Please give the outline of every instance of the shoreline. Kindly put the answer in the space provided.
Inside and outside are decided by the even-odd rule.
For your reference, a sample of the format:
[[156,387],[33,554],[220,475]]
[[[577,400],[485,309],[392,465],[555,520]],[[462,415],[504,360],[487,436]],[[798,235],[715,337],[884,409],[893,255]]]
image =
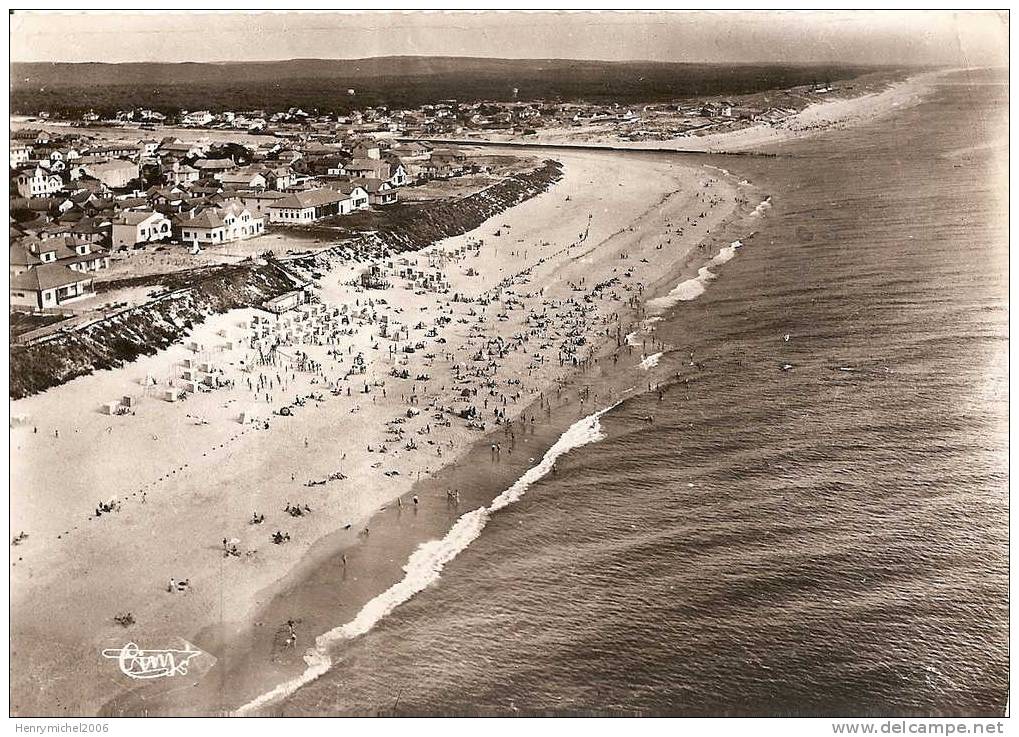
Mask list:
[[849,97],[836,97],[814,103],[772,124],[757,123],[741,128],[698,136],[694,135],[659,140],[631,141],[599,135],[572,134],[569,129],[543,131],[525,139],[507,135],[485,139],[412,138],[404,136],[403,140],[421,140],[442,144],[485,147],[505,146],[514,150],[552,150],[630,151],[691,156],[702,154],[737,157],[756,156],[776,156],[759,148],[792,141],[829,130],[870,122],[896,109],[917,104],[929,91],[930,81],[959,70],[945,69],[915,73],[883,89]]
[[[139,489],[144,504],[146,493],[154,494],[143,518],[136,505],[124,514],[103,520],[114,536],[94,532],[99,525],[75,525],[50,512],[54,504],[68,512],[82,504],[75,488],[63,488],[61,473],[40,466],[51,445],[24,428],[15,429],[18,454],[12,453],[12,484],[17,489],[47,489],[57,491],[57,498],[46,498],[47,510],[26,504],[23,492],[16,502],[12,498],[12,529],[24,521],[43,525],[42,533],[34,527],[24,551],[30,559],[12,570],[12,636],[20,645],[12,650],[12,714],[92,714],[102,704],[115,705],[130,685],[112,671],[109,663],[97,662],[96,644],[122,645],[124,633],[100,618],[131,606],[147,629],[145,647],[179,636],[181,631],[204,631],[218,623],[228,632],[271,604],[266,599],[300,575],[306,555],[345,522],[369,519],[381,508],[414,489],[410,474],[415,468],[425,480],[435,472],[423,462],[391,458],[405,473],[385,483],[371,464],[377,455],[359,455],[356,470],[346,463],[344,489],[355,489],[342,498],[312,496],[298,485],[296,492],[315,500],[315,515],[300,523],[307,529],[309,544],[305,539],[287,549],[264,551],[264,540],[252,560],[238,561],[246,575],[224,561],[216,541],[225,522],[232,525],[251,514],[251,509],[275,510],[284,500],[305,501],[295,496],[295,488],[284,479],[297,458],[303,474],[318,477],[336,470],[336,454],[353,450],[349,442],[337,448],[335,437],[385,443],[383,428],[402,403],[395,396],[377,405],[355,403],[358,417],[321,411],[322,404],[302,411],[299,418],[273,418],[273,432],[220,424],[239,407],[243,393],[219,407],[224,395],[195,397],[195,404],[206,426],[197,427],[180,417],[185,409],[160,405],[150,418],[119,422],[116,437],[98,444],[76,439],[79,427],[65,427],[62,437],[76,444],[63,456],[72,468],[77,463],[95,466],[94,451],[110,454],[81,478],[88,490],[105,489],[111,486],[109,472],[142,453],[153,459],[153,468],[173,468]],[[695,185],[687,199],[671,203],[677,219],[703,206],[697,182],[720,181],[717,174],[706,174],[701,165],[640,161],[638,166],[624,154],[612,158],[617,167],[607,182],[602,177],[605,155],[599,152],[565,155],[574,174],[548,192],[492,218],[473,232],[444,241],[431,249],[483,237],[491,271],[486,286],[505,269],[514,275],[490,286],[510,294],[508,318],[515,321],[499,329],[495,320],[485,325],[503,335],[524,324],[513,307],[518,301],[527,314],[554,295],[568,305],[576,288],[571,280],[604,274],[609,281],[618,280],[624,255],[634,280],[660,289],[667,278],[672,285],[693,277],[716,255],[698,248],[706,240],[703,227],[694,239],[693,225],[681,240],[687,244],[681,255],[675,255],[674,277],[661,276],[669,273],[668,262],[658,265],[652,240],[659,245],[670,233],[658,222],[638,222],[656,208],[638,210],[625,203],[643,199],[647,208],[648,166],[662,175],[683,179],[680,189]],[[45,430],[79,415],[100,440],[107,420],[96,414],[97,400],[83,394],[121,391],[124,381],[157,366],[171,355],[185,355],[181,345],[116,370],[86,377],[12,405],[12,412],[26,408],[25,414],[47,420]],[[41,607],[60,610],[54,597],[77,596],[91,606],[92,621],[40,623],[31,615]],[[52,649],[54,628],[61,633],[65,648],[60,662],[76,662],[78,669],[74,683],[84,691],[68,689],[71,681],[45,669],[56,665],[45,660]],[[191,574],[196,591],[170,600],[158,591],[167,574],[182,576],[207,556],[203,570]],[[576,239],[585,212],[600,250],[597,257],[555,244]],[[525,248],[522,260],[512,238],[523,231],[525,243],[546,243],[557,247],[536,263]],[[525,357],[507,352],[509,375],[531,379]],[[200,326],[194,333],[213,336],[220,324],[235,331],[237,314]],[[139,550],[136,541],[158,529],[172,543]],[[416,300],[403,293],[399,305],[386,305],[391,314],[414,310],[430,298]],[[470,431],[452,432],[460,449],[488,442]],[[181,446],[168,449],[163,442],[148,443],[146,433],[157,427]],[[536,385],[553,387],[559,379],[551,367],[542,366]],[[479,336],[472,327],[454,327],[456,338],[477,346]],[[525,283],[544,284],[539,292],[524,294],[510,287],[525,273]],[[246,549],[263,535],[250,536],[260,531],[231,529]],[[338,304],[350,294],[332,287],[323,290],[323,301]],[[477,295],[476,276],[456,275],[457,286]],[[340,265],[328,276],[342,285],[345,275],[364,265]],[[728,231],[713,215],[709,243]],[[195,540],[201,547],[175,550],[174,540]],[[69,535],[76,554],[68,558],[62,551],[64,535]],[[433,371],[433,381],[454,382],[454,375]],[[457,465],[457,453],[449,453],[438,467]],[[218,461],[201,452],[211,438]],[[379,361],[379,370],[396,369],[396,359]],[[300,440],[316,439],[312,450],[301,451]],[[507,419],[515,419],[523,407],[510,405]],[[372,334],[358,342],[359,350],[369,350]],[[15,665],[30,660],[37,675]],[[466,325],[475,308],[471,305],[460,320]],[[203,510],[200,518],[186,513],[194,505]],[[493,231],[509,231],[501,240],[493,240]],[[25,467],[26,455],[37,454],[36,462]],[[356,545],[355,527],[351,527],[347,537]],[[620,281],[616,299],[628,292]],[[722,187],[731,193],[738,189],[727,182]],[[651,293],[637,290],[645,303]],[[124,489],[123,500],[138,493]],[[81,673],[94,675],[82,685]],[[635,258],[646,252],[645,266]],[[412,254],[415,259],[428,257],[426,252]],[[607,183],[624,188],[617,193]],[[270,567],[267,555],[277,557]]]
[[[302,542],[299,547],[265,552],[258,530],[250,529],[239,536],[242,546],[256,554],[250,561],[238,561],[248,572],[249,582],[239,581],[229,572],[231,563],[221,563],[198,577],[195,570],[189,577],[196,591],[223,592],[212,600],[205,594],[189,594],[171,599],[159,589],[159,580],[171,575],[183,579],[196,560],[187,550],[162,547],[153,548],[139,555],[136,540],[156,527],[165,529],[170,538],[203,540],[213,560],[220,556],[213,541],[224,535],[213,531],[218,526],[251,514],[251,510],[281,508],[285,498],[302,502],[319,498],[320,492],[286,490],[290,485],[284,480],[289,468],[277,469],[276,473],[265,475],[265,459],[306,457],[304,474],[321,476],[336,468],[336,463],[320,452],[329,437],[341,437],[357,428],[351,439],[359,437],[372,443],[384,440],[385,421],[400,405],[395,396],[389,401],[360,407],[362,411],[345,419],[330,412],[304,408],[298,417],[276,417],[270,432],[229,424],[229,419],[244,403],[242,391],[224,390],[227,395],[196,395],[180,408],[148,400],[139,408],[138,417],[105,419],[96,413],[94,402],[109,394],[117,395],[124,390],[125,382],[139,381],[149,372],[160,374],[166,362],[180,360],[186,353],[184,346],[176,345],[170,349],[118,369],[75,380],[54,390],[12,404],[14,412],[24,414],[41,425],[39,436],[29,428],[16,429],[13,475],[16,489],[63,489],[66,482],[60,472],[39,462],[26,463],[32,456],[47,452],[54,442],[61,442],[69,467],[78,464],[92,468],[82,478],[94,495],[100,496],[111,485],[100,480],[111,469],[123,464],[130,455],[151,454],[154,468],[172,466],[169,472],[152,479],[139,479],[145,486],[131,490],[120,476],[111,477],[122,490],[118,495],[130,508],[112,517],[75,525],[72,517],[26,506],[23,496],[15,495],[12,526],[30,531],[31,537],[24,545],[24,560],[15,561],[12,569],[14,632],[20,647],[11,655],[16,665],[14,713],[40,713],[30,704],[37,699],[46,704],[47,692],[59,688],[63,694],[59,702],[67,713],[90,713],[132,684],[122,683],[105,663],[97,663],[96,644],[118,647],[123,636],[115,625],[103,623],[101,617],[125,609],[132,611],[138,620],[146,623],[147,639],[157,642],[199,629],[193,625],[181,628],[180,623],[205,621],[235,622],[243,619],[263,602],[265,588],[280,578],[280,571],[289,571],[298,565],[309,545]],[[558,248],[539,262],[518,253],[513,241],[503,237],[500,245],[493,244],[492,263],[487,285],[506,271],[517,275],[502,280],[521,278],[518,264],[529,264],[524,279],[541,278],[548,287],[567,298],[571,293],[567,280],[572,273],[579,279],[598,272],[592,270],[593,258],[597,259],[598,269],[609,275],[616,270],[621,252],[632,241],[643,242],[643,248],[653,248],[648,237],[659,238],[659,228],[645,222],[646,233],[628,232],[626,223],[632,222],[629,207],[618,207],[621,221],[606,208],[589,225],[593,242],[604,242],[604,251],[595,255],[571,253],[569,248]],[[570,165],[576,171],[573,179],[498,216],[470,234],[448,240],[461,243],[487,232],[487,238],[511,221],[536,235],[527,241],[538,241],[537,233],[547,238],[555,231],[565,238],[575,238],[588,211],[594,211],[596,202],[607,201],[596,174],[602,162],[579,158]],[[349,460],[343,470],[352,477],[341,484],[347,488],[356,483],[358,491],[332,502],[314,502],[316,513],[300,525],[309,529],[308,543],[318,539],[325,533],[364,517],[408,488],[416,468],[425,477],[433,471],[418,461],[409,466],[398,458],[393,458],[402,468],[401,477],[392,480],[399,486],[388,489],[369,479],[375,474],[369,467],[372,457],[361,452],[357,464],[360,483],[354,482]],[[65,636],[65,658],[95,672],[96,678],[84,684],[85,690],[77,694],[68,690],[68,679],[60,676],[60,667],[47,663],[46,646],[52,639],[51,628],[59,623],[40,623],[29,615],[42,606],[53,607],[53,596],[75,595],[76,591],[91,603],[92,618],[75,626],[60,627]],[[696,182],[714,182],[717,178],[700,168],[679,168],[666,164],[655,164],[656,170],[682,183],[683,197],[668,206],[679,212],[688,211],[690,197],[695,201],[702,195]],[[236,333],[237,314],[229,314],[199,326],[192,335],[200,340],[218,340],[216,334],[220,329]],[[509,374],[527,378],[525,356],[510,352],[505,357]],[[646,164],[629,161],[621,166],[632,186],[646,177]],[[652,184],[645,182],[636,188],[612,197],[647,202],[644,189]],[[70,496],[61,507],[70,512],[82,505],[81,496],[72,487],[60,492]],[[572,218],[564,220],[557,211],[562,209],[564,195],[570,193],[583,213],[571,207]],[[74,545],[82,563],[67,565],[59,551],[66,544]],[[61,424],[69,418],[81,419],[87,425],[64,426],[58,441],[45,434],[54,432],[52,423]],[[24,680],[29,672],[18,667],[17,663],[31,657],[41,681]],[[559,371],[549,366],[540,370],[546,377],[531,386],[552,386]],[[301,436],[306,433],[317,438],[311,456],[300,450]],[[322,297],[328,302],[340,299],[345,290],[328,287]],[[328,280],[342,283],[349,267],[336,266]],[[111,527],[116,530],[116,552],[109,552],[110,539],[99,531]],[[455,430],[456,447],[476,435],[469,430]],[[101,562],[112,558],[125,560],[129,563],[117,571]],[[672,256],[684,260],[700,236]],[[194,518],[185,511],[196,504],[206,511],[202,518]],[[178,442],[178,447],[169,448],[156,438],[167,434]],[[471,342],[474,329],[457,328],[460,338]],[[185,410],[203,420],[198,427],[182,416]],[[409,300],[404,307],[389,305],[389,309],[411,309],[413,295],[399,291]],[[651,261],[644,264],[631,264],[630,268],[651,273]],[[515,296],[536,304],[547,297],[533,294],[529,297]],[[247,490],[244,478],[257,478],[257,488]],[[478,277],[457,276],[465,288]],[[79,433],[85,429],[85,437],[101,439],[99,449]],[[283,560],[268,567],[268,555],[278,558],[282,552]],[[391,362],[382,361],[377,370],[387,373]],[[211,452],[201,436],[209,437],[215,445]],[[222,398],[232,393],[237,397],[222,405]],[[659,187],[672,179],[660,181],[653,178],[653,186]],[[499,332],[508,335],[514,328],[508,325]],[[433,373],[433,380],[449,382],[450,376],[443,379]],[[231,601],[229,609],[213,601]],[[138,496],[144,505],[147,495],[149,504],[144,507],[138,507]],[[359,346],[369,348],[366,334]],[[94,456],[96,449],[105,456],[100,460]],[[547,213],[537,221],[535,211]],[[428,258],[426,253],[417,253],[414,258]],[[343,444],[349,454],[353,449],[348,442]],[[277,437],[285,442],[281,445],[270,440]],[[34,691],[35,695],[26,703],[23,699]],[[70,450],[65,444],[65,438],[74,445]],[[277,424],[287,434],[281,438]],[[45,523],[50,531],[40,530],[40,525]],[[519,409],[510,405],[514,417]],[[188,459],[184,464],[174,461],[181,458]],[[519,321],[521,310],[513,310]],[[146,436],[150,431],[153,437],[150,443]],[[55,669],[57,673],[47,673],[47,668]],[[547,223],[558,223],[551,230]],[[100,577],[104,584],[93,584]],[[468,313],[474,309],[467,302]],[[211,477],[207,471],[217,469]],[[311,532],[315,527],[323,533]],[[237,593],[226,594],[228,588]],[[695,237],[691,231],[686,239]]]
[[[391,502],[355,523],[371,528],[371,538],[361,539],[352,531],[337,530],[319,540],[295,569],[269,587],[273,592],[268,603],[237,629],[223,624],[207,628],[192,639],[199,647],[219,653],[216,680],[186,694],[184,701],[175,693],[150,699],[143,690],[108,702],[99,713],[109,716],[190,714],[265,715],[278,713],[279,700],[266,695],[302,679],[322,653],[311,654],[307,644],[286,653],[279,646],[280,631],[271,625],[297,618],[304,643],[317,640],[359,618],[371,601],[406,579],[406,562],[425,545],[444,540],[458,519],[482,509],[534,469],[538,461],[576,425],[595,414],[599,416],[646,392],[641,381],[655,378],[653,354],[645,354],[632,338],[616,349],[610,342],[601,342],[595,363],[564,381],[561,393],[557,393],[554,418],[540,419],[529,438],[525,424],[521,438],[525,453],[492,460],[490,444],[504,439],[497,429],[480,438],[431,476],[420,479],[401,498],[402,508]],[[695,275],[716,259],[734,233],[745,233],[753,208],[731,212],[723,226],[692,249],[677,272],[664,274],[645,293],[646,303],[665,296],[671,286]],[[629,312],[633,334],[652,336],[655,317],[642,309]],[[625,351],[633,359],[616,367],[608,362],[614,353]],[[541,417],[539,398],[526,407],[520,415]],[[451,488],[460,489],[461,499],[450,508],[444,491]],[[401,515],[414,514],[413,539],[408,537]],[[584,389],[594,392],[594,407],[585,406]],[[418,516],[432,515],[427,524],[417,524]],[[420,507],[410,501],[415,496],[422,500]],[[255,705],[263,697],[267,703]]]

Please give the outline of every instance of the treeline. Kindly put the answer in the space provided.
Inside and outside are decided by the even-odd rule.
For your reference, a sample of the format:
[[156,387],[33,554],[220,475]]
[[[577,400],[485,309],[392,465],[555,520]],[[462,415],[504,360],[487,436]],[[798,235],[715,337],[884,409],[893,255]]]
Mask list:
[[363,60],[296,60],[279,62],[211,64],[12,64],[11,109],[26,115],[42,110],[75,116],[92,109],[103,115],[134,108],[151,108],[167,114],[193,109],[275,111],[295,107],[338,115],[378,104],[408,109],[450,98],[463,102],[524,100],[579,101],[628,104],[707,96],[739,95],[854,77],[877,68],[841,65],[673,64],[645,62],[601,62],[558,60],[457,59],[441,57],[387,57]]

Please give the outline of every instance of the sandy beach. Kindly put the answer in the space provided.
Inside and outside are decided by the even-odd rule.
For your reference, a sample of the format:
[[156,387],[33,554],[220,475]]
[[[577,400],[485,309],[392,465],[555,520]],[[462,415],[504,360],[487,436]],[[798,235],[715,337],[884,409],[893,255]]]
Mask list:
[[897,110],[917,104],[929,90],[930,82],[954,70],[940,70],[912,75],[883,89],[854,96],[833,95],[831,99],[816,103],[773,123],[751,123],[736,129],[701,135],[687,135],[661,140],[633,141],[620,139],[610,130],[591,130],[583,128],[544,128],[525,138],[497,133],[484,138],[494,142],[554,146],[577,146],[640,150],[675,150],[693,152],[734,153],[752,152],[763,146],[790,141],[823,132],[867,123]]
[[[709,169],[620,157],[606,177],[604,157],[593,153],[564,156],[565,178],[551,191],[501,214],[473,232],[404,258],[419,269],[441,260],[449,292],[409,289],[393,274],[390,289],[366,291],[352,282],[367,264],[339,265],[323,278],[319,304],[279,318],[241,310],[210,318],[177,346],[113,371],[104,371],[12,404],[12,413],[23,420],[12,437],[12,530],[29,536],[12,549],[14,713],[88,714],[131,685],[99,650],[141,640],[149,646],[186,637],[216,622],[243,622],[269,595],[269,589],[323,536],[346,527],[352,535],[381,506],[406,495],[414,481],[435,471],[581,368],[598,341],[613,342],[632,330],[627,313],[649,284],[681,269],[703,238],[750,196],[748,189]],[[181,391],[188,360],[217,388],[189,393],[181,401],[165,401],[165,391]],[[130,414],[106,415],[103,404],[132,397]],[[113,617],[128,612],[135,623],[123,628]],[[188,582],[187,590],[167,592],[170,580]],[[290,538],[281,545],[270,539],[277,530]],[[284,511],[291,504],[302,508],[298,517]]]
[[[496,216],[470,233],[376,263],[389,287],[365,290],[358,281],[370,263],[336,264],[322,279],[316,302],[280,316],[247,309],[216,316],[196,327],[185,342],[116,370],[101,372],[11,404],[20,425],[12,429],[12,532],[28,534],[12,551],[12,714],[88,715],[135,687],[100,650],[134,642],[143,647],[164,647],[213,628],[243,633],[316,544],[328,539],[349,546],[368,541],[367,520],[384,505],[412,505],[411,488],[482,444],[501,456],[511,422],[525,425],[543,406],[552,417],[550,397],[600,355],[631,366],[637,377],[652,377],[660,348],[648,347],[645,302],[654,297],[659,311],[687,299],[740,245],[715,242],[735,218],[760,216],[767,195],[719,168],[640,155],[560,151],[565,177],[549,191]],[[780,135],[806,135],[838,120],[850,124],[912,98],[918,88],[910,86],[876,96],[841,101],[801,114],[801,128],[786,127]],[[132,397],[126,414],[106,414],[104,404]],[[189,392],[185,372],[210,385]],[[747,134],[739,146],[773,142]],[[130,613],[132,623],[124,627],[113,618]],[[185,398],[167,402],[168,390]]]

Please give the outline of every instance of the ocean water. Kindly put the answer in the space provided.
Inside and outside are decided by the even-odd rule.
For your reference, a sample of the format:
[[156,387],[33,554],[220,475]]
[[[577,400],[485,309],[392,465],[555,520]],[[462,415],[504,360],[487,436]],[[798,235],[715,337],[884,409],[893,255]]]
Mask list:
[[713,275],[671,301],[656,329],[668,347],[646,374],[666,378],[665,393],[635,396],[573,432],[580,438],[557,461],[557,473],[529,477],[525,493],[485,513],[483,522],[429,582],[380,619],[333,644],[323,673],[274,706],[282,714],[997,715],[1004,710],[1008,677],[1007,546],[1007,223],[1002,178],[1007,162],[1007,81],[989,73],[946,77],[926,102],[875,123],[777,147],[778,159],[726,159],[725,167],[772,195],[771,208],[754,222],[755,233],[710,269]]

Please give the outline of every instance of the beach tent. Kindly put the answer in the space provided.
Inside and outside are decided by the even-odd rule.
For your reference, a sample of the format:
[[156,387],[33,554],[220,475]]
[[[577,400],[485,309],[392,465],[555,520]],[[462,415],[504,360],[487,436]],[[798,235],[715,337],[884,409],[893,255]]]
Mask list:
[[257,407],[250,407],[241,412],[239,419],[240,424],[246,424],[259,421],[263,416],[263,411]]

